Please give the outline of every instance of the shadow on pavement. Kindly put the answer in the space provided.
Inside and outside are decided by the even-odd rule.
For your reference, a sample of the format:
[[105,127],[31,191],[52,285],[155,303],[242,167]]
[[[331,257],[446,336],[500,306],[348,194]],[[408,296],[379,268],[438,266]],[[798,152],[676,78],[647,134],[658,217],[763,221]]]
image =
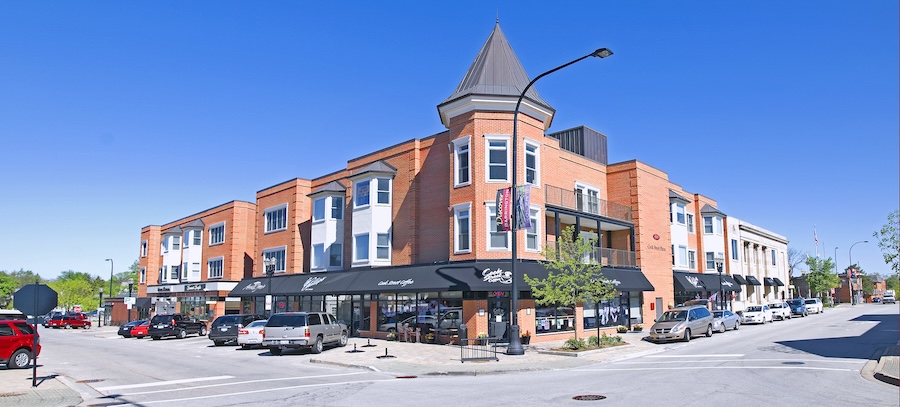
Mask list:
[[855,336],[785,341],[775,342],[781,345],[803,352],[825,357],[859,359],[864,360],[877,359],[877,355],[873,355],[873,349],[881,348],[896,343],[897,339],[896,331],[898,326],[898,319],[896,315],[865,314],[851,320],[858,322],[879,322],[863,334]]

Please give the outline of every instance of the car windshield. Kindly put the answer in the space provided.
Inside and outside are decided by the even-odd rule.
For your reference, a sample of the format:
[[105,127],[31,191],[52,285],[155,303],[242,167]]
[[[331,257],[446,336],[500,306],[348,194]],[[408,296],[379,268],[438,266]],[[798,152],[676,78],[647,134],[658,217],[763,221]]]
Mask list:
[[257,320],[248,325],[248,327],[262,327],[266,325],[267,321],[268,320]]
[[168,324],[172,322],[173,316],[171,315],[156,315],[151,319],[151,323],[154,324]]
[[769,305],[770,308],[782,308],[782,304],[780,303],[774,303]]
[[800,305],[804,304],[803,300],[799,299],[793,299],[795,300],[790,300],[789,303],[791,305]]
[[758,312],[762,311],[762,307],[760,306],[749,306],[751,307],[747,307],[746,311],[749,312]]
[[682,311],[667,311],[663,313],[657,321],[658,322],[685,321],[687,316],[687,311],[680,310]]
[[725,316],[724,311],[714,311],[713,313],[714,317],[719,318],[723,317]]
[[213,322],[212,327],[216,327],[224,325],[233,325],[237,324],[241,321],[242,317],[238,315],[231,315],[229,316],[220,316]]
[[265,326],[268,327],[282,327],[303,326],[307,325],[305,315],[282,315],[276,314],[269,318]]
[[808,299],[804,301],[806,302],[804,303],[809,304],[815,304],[817,301],[814,299]]

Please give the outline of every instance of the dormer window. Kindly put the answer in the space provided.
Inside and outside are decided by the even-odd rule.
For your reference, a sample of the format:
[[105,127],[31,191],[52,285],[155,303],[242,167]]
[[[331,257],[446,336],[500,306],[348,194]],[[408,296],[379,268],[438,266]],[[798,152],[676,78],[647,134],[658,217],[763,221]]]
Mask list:
[[388,178],[377,178],[377,204],[390,204],[391,200],[390,198],[391,194],[391,180]]
[[313,213],[312,220],[317,221],[324,220],[325,216],[325,208],[326,200],[323,196],[323,198],[316,199],[313,203]]
[[369,179],[364,181],[360,181],[355,184],[355,190],[354,197],[355,207],[361,207],[369,205]]

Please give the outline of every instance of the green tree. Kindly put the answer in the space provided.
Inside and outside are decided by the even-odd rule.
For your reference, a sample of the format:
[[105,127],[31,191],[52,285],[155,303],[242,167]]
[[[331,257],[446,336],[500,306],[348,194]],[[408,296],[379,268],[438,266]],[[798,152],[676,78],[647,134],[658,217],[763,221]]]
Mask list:
[[897,291],[900,290],[900,279],[897,274],[892,274],[892,275],[888,277],[885,279],[886,285],[886,289]]
[[808,257],[805,263],[809,268],[809,272],[805,275],[806,281],[810,287],[810,291],[819,296],[840,285],[840,280],[835,271],[835,266],[831,258],[823,259],[815,257]]
[[12,302],[12,298],[15,291],[19,288],[18,283],[15,279],[4,272],[0,271],[0,308],[7,308]]
[[[584,239],[581,235],[576,235],[574,226],[569,226],[562,231],[555,245],[545,245],[542,253],[545,259],[540,262],[550,271],[546,279],[533,278],[524,274],[525,280],[531,287],[537,303],[543,305],[576,307],[578,303],[589,302],[598,302],[612,298],[615,293],[615,286],[602,275],[602,266],[598,263],[585,261],[594,250],[596,239]],[[576,341],[578,337],[576,326],[575,335]]]
[[868,275],[858,264],[854,264],[849,266],[847,270],[851,269],[851,268],[856,270],[859,279],[862,285],[862,290],[865,295],[873,295],[875,290],[875,284],[874,286],[873,276]]
[[68,279],[58,279],[47,284],[58,293],[58,305],[70,311],[74,305],[81,305],[84,311],[91,311],[97,308],[97,302],[94,298],[94,290],[89,281],[81,278],[72,278]]
[[19,269],[21,270],[9,272],[9,275],[17,281],[17,286],[20,287],[30,284],[34,284],[36,281],[40,283],[46,283],[46,280],[42,278],[38,275],[29,270]]
[[873,237],[878,238],[878,245],[882,252],[886,264],[890,265],[891,269],[895,273],[900,273],[900,255],[897,254],[900,249],[900,236],[897,235],[900,230],[900,210],[896,210],[888,215],[888,221],[880,230],[873,233]]
[[794,276],[794,271],[797,271],[797,266],[804,263],[804,258],[807,255],[800,250],[792,247],[788,251],[788,258],[789,276]]

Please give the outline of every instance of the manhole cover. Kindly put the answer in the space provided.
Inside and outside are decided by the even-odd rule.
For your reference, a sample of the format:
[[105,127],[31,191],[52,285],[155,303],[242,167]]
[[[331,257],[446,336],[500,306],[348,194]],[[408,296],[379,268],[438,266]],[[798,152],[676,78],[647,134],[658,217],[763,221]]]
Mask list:
[[602,400],[606,398],[606,396],[600,395],[580,395],[572,397],[574,400],[585,401],[591,401]]
[[6,393],[0,393],[0,398],[9,397],[15,397],[20,396],[26,394],[24,393],[18,393],[8,392]]
[[782,362],[782,364],[789,365],[801,365],[805,364],[805,362],[795,361],[790,361],[786,362]]
[[106,379],[86,379],[84,380],[80,380],[76,382],[78,383],[92,383],[101,382],[105,380]]

